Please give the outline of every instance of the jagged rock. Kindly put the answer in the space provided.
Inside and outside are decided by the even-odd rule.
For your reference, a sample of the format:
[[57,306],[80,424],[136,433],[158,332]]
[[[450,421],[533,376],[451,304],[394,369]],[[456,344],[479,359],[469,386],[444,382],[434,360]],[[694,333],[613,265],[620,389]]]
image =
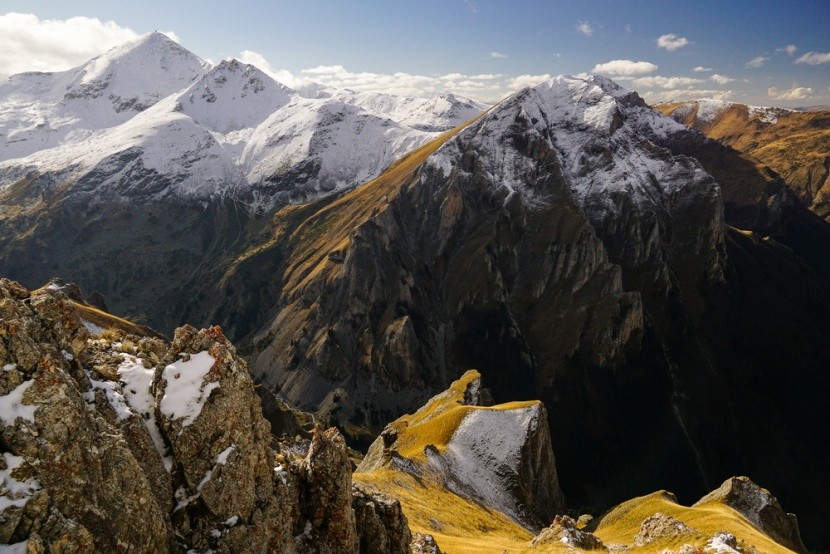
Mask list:
[[718,554],[739,554],[743,551],[738,544],[737,538],[731,533],[720,531],[712,536],[703,549],[704,552]]
[[747,477],[742,476],[729,478],[719,487],[699,500],[694,506],[698,506],[713,501],[722,503],[738,511],[762,531],[776,541],[797,552],[808,552],[801,539],[796,517],[793,513],[785,513],[777,499],[767,490],[760,487]]
[[315,428],[300,474],[299,495],[300,517],[295,528],[294,540],[298,550],[312,552],[317,548],[321,552],[354,552],[358,543],[358,537],[355,531],[355,516],[352,508],[351,491],[351,465],[343,438],[336,429],[323,430]]
[[[6,332],[2,334],[3,372],[0,376],[0,397],[2,401],[2,436],[4,447],[6,490],[5,519],[18,518],[26,525],[9,529],[10,534],[0,539],[17,543],[34,531],[47,541],[64,539],[49,532],[62,527],[80,527],[79,531],[66,539],[81,550],[87,537],[92,536],[97,550],[112,551],[122,548],[150,551],[165,551],[172,545],[173,537],[169,521],[156,502],[144,473],[121,435],[96,410],[88,410],[83,394],[93,387],[81,369],[78,355],[83,353],[83,341],[88,335],[66,297],[46,291],[39,291],[21,301],[26,295],[15,285],[3,279],[0,283],[0,297],[4,307],[2,325]],[[26,510],[30,500],[41,507],[33,512]],[[47,493],[35,498],[37,490]]]
[[[535,531],[542,527],[542,523],[565,510],[564,498],[559,485],[545,409],[539,402],[527,402],[515,405],[477,406],[482,379],[477,371],[468,371],[446,391],[434,397],[413,415],[403,417],[389,425],[372,445],[356,470],[365,474],[387,466],[415,475],[427,471],[458,495],[499,510],[527,528]],[[456,426],[447,432],[447,443],[438,448],[428,443],[418,455],[425,455],[427,464],[401,455],[399,443],[410,444],[413,438],[425,435],[430,422],[446,416],[456,410],[463,410],[463,414],[453,419]]]
[[359,534],[359,552],[366,554],[378,553],[399,554],[406,554],[410,552],[410,544],[413,540],[406,518],[398,501],[382,493],[372,492],[353,484],[352,490],[353,506],[356,524]]
[[698,532],[690,527],[673,517],[658,512],[644,520],[641,525],[639,531],[634,540],[634,546],[645,546],[656,540],[667,538],[674,538],[683,535]]
[[351,464],[343,438],[336,430],[315,428],[305,449],[278,445],[279,452],[270,448],[272,438],[246,365],[218,327],[199,330],[189,326],[178,328],[170,345],[158,339],[117,334],[117,340],[92,337],[80,321],[75,306],[59,288],[46,287],[32,293],[5,278],[0,281],[0,427],[2,450],[0,458],[0,543],[24,544],[32,552],[142,551],[163,552],[185,549],[220,552],[357,553],[363,540],[366,553],[382,540],[383,551],[406,552],[410,539],[409,528],[396,500],[351,488]]
[[535,537],[531,540],[530,547],[541,547],[552,544],[565,544],[571,547],[586,550],[604,550],[605,546],[600,539],[588,532],[577,529],[575,521],[571,517],[563,515],[557,515],[550,526],[544,529]]
[[432,535],[419,533],[415,532],[412,537],[411,550],[412,554],[442,554],[442,551]]

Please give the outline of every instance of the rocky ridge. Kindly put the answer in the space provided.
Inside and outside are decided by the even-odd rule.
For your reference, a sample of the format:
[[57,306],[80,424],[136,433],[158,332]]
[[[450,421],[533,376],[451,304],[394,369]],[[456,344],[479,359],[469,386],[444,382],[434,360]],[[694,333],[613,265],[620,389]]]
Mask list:
[[410,533],[397,501],[351,487],[351,465],[342,438],[336,430],[315,429],[310,440],[294,444],[274,443],[246,366],[218,327],[200,330],[188,326],[178,329],[172,342],[108,332],[96,337],[83,324],[70,300],[58,290],[47,288],[32,292],[5,278],[0,283],[0,358],[3,362],[0,401],[3,491],[0,497],[0,542],[27,545],[37,551],[74,551],[134,549],[151,553],[192,549],[225,552],[373,552],[379,544],[388,552],[408,552]]
[[469,371],[442,393],[433,398],[414,414],[405,416],[389,424],[372,445],[356,471],[365,482],[372,483],[372,472],[386,468],[404,472],[436,483],[467,501],[482,504],[499,511],[530,530],[538,530],[555,515],[565,511],[564,499],[558,481],[554,456],[544,408],[540,403],[516,403],[492,406],[482,406],[480,373]]

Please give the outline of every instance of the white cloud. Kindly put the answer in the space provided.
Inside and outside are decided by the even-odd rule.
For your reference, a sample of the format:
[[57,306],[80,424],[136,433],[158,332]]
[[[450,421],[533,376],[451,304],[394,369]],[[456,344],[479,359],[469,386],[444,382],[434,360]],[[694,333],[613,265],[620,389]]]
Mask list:
[[775,52],[784,52],[789,56],[793,56],[798,49],[796,45],[790,44],[786,46],[781,48],[777,48]]
[[518,90],[527,86],[534,86],[551,79],[550,74],[544,74],[540,75],[523,75],[512,78],[507,84],[507,89],[512,92],[513,91]]
[[656,40],[658,48],[662,48],[670,52],[673,52],[689,44],[688,38],[678,36],[678,35],[671,33],[662,35]]
[[765,63],[769,58],[761,56],[757,56],[745,64],[745,68],[751,68],[755,69],[763,67]]
[[611,60],[611,61],[595,65],[592,72],[605,74],[611,76],[633,76],[646,74],[657,70],[658,66],[650,62],[643,61],[621,60]]
[[799,64],[818,65],[826,63],[830,63],[830,52],[824,53],[814,52],[810,52],[806,53],[797,59],[794,63]]
[[711,98],[719,100],[728,100],[734,92],[729,90],[700,89],[672,89],[674,90],[653,91],[640,94],[647,103],[652,104],[659,102],[668,102],[682,100],[692,100],[704,98]]
[[594,30],[591,25],[587,22],[580,22],[576,26],[576,30],[586,36],[591,36]]
[[713,70],[712,68],[708,67],[701,66],[697,66],[692,70],[695,72],[709,72]]
[[799,87],[793,86],[791,89],[780,90],[775,87],[768,87],[768,95],[774,99],[783,100],[800,100],[809,99],[813,93],[813,89],[810,87]]
[[672,89],[682,87],[686,87],[704,82],[704,80],[695,78],[685,77],[648,76],[634,79],[632,82],[635,87]]
[[[0,78],[25,71],[61,71],[77,66],[119,44],[137,38],[139,34],[128,28],[120,26],[112,21],[102,21],[96,18],[82,17],[74,17],[64,20],[42,20],[33,14],[11,13],[0,15]],[[168,33],[174,40],[178,40],[174,33]]]
[[421,75],[398,72],[393,74],[366,72],[352,72],[340,65],[310,67],[301,71],[301,77],[293,77],[301,82],[313,81],[324,85],[361,91],[379,92],[409,96],[431,96],[445,92],[449,92],[483,101],[490,101],[502,97],[506,92],[514,90],[508,77],[500,74],[471,74],[452,73],[441,75]]
[[491,58],[498,59],[506,59],[509,57],[508,54],[496,51],[492,51],[490,54]]
[[248,50],[243,50],[238,57],[238,61],[253,65],[260,69],[277,81],[289,87],[296,88],[303,85],[305,80],[299,79],[289,72],[290,71],[274,69],[264,56],[256,52]]
[[724,75],[716,74],[712,74],[710,77],[711,80],[719,84],[725,84],[736,81],[734,79]]

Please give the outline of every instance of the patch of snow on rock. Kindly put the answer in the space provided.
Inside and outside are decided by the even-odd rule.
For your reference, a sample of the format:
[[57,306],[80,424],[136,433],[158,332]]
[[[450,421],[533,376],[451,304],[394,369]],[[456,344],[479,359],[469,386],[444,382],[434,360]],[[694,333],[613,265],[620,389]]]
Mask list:
[[188,361],[181,360],[168,365],[163,370],[162,377],[166,382],[165,392],[159,407],[163,415],[173,420],[184,419],[181,426],[186,427],[195,421],[212,391],[220,386],[218,382],[205,383],[204,379],[216,361],[206,350],[192,355]]
[[19,480],[11,475],[12,473],[21,466],[24,461],[22,457],[11,454],[7,452],[2,454],[5,463],[6,469],[0,470],[0,483],[2,486],[2,494],[0,494],[0,513],[11,507],[20,507],[24,506],[33,493],[40,489],[40,483],[35,479],[29,479]]
[[151,389],[155,371],[153,367],[145,368],[141,359],[127,354],[117,370],[120,378],[123,383],[122,392],[130,407],[140,415],[150,435],[154,445],[168,472],[172,469],[172,459],[169,455],[168,450],[157,423],[155,413],[155,400]]
[[35,422],[34,417],[36,406],[23,404],[23,395],[34,382],[34,380],[30,380],[22,383],[14,389],[4,396],[0,396],[0,420],[6,426],[10,426],[14,425],[17,418],[21,418],[31,423]]
[[101,327],[85,319],[80,319],[85,328],[92,334],[97,336],[104,332],[104,328]]

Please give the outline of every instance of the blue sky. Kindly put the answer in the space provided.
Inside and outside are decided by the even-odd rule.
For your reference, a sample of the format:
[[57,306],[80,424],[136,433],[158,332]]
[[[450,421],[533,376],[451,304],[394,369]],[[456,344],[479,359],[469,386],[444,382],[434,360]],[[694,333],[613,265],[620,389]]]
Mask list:
[[[78,24],[64,41],[66,52],[63,69],[85,60],[76,58],[132,32],[171,31],[186,48],[214,62],[231,56],[255,63],[291,85],[306,79],[355,88],[426,95],[448,89],[485,100],[494,99],[516,87],[561,73],[606,72],[625,86],[639,91],[650,101],[703,96],[718,97],[755,104],[784,106],[830,104],[830,1],[711,1],[689,2],[657,1],[535,1],[435,0],[371,2],[343,1],[213,1],[73,2],[41,0],[36,2],[0,1],[0,13],[34,14],[34,22],[0,23],[0,74],[48,67],[44,60],[51,55],[60,63],[59,44],[43,50],[24,41],[37,41],[36,29],[49,20],[65,21],[81,15],[109,28],[112,36],[90,24],[89,32],[100,39],[83,42],[87,50],[73,47],[84,26]],[[60,35],[53,24],[44,40]],[[9,44],[20,35],[24,46]],[[28,68],[26,51],[34,53]]]

